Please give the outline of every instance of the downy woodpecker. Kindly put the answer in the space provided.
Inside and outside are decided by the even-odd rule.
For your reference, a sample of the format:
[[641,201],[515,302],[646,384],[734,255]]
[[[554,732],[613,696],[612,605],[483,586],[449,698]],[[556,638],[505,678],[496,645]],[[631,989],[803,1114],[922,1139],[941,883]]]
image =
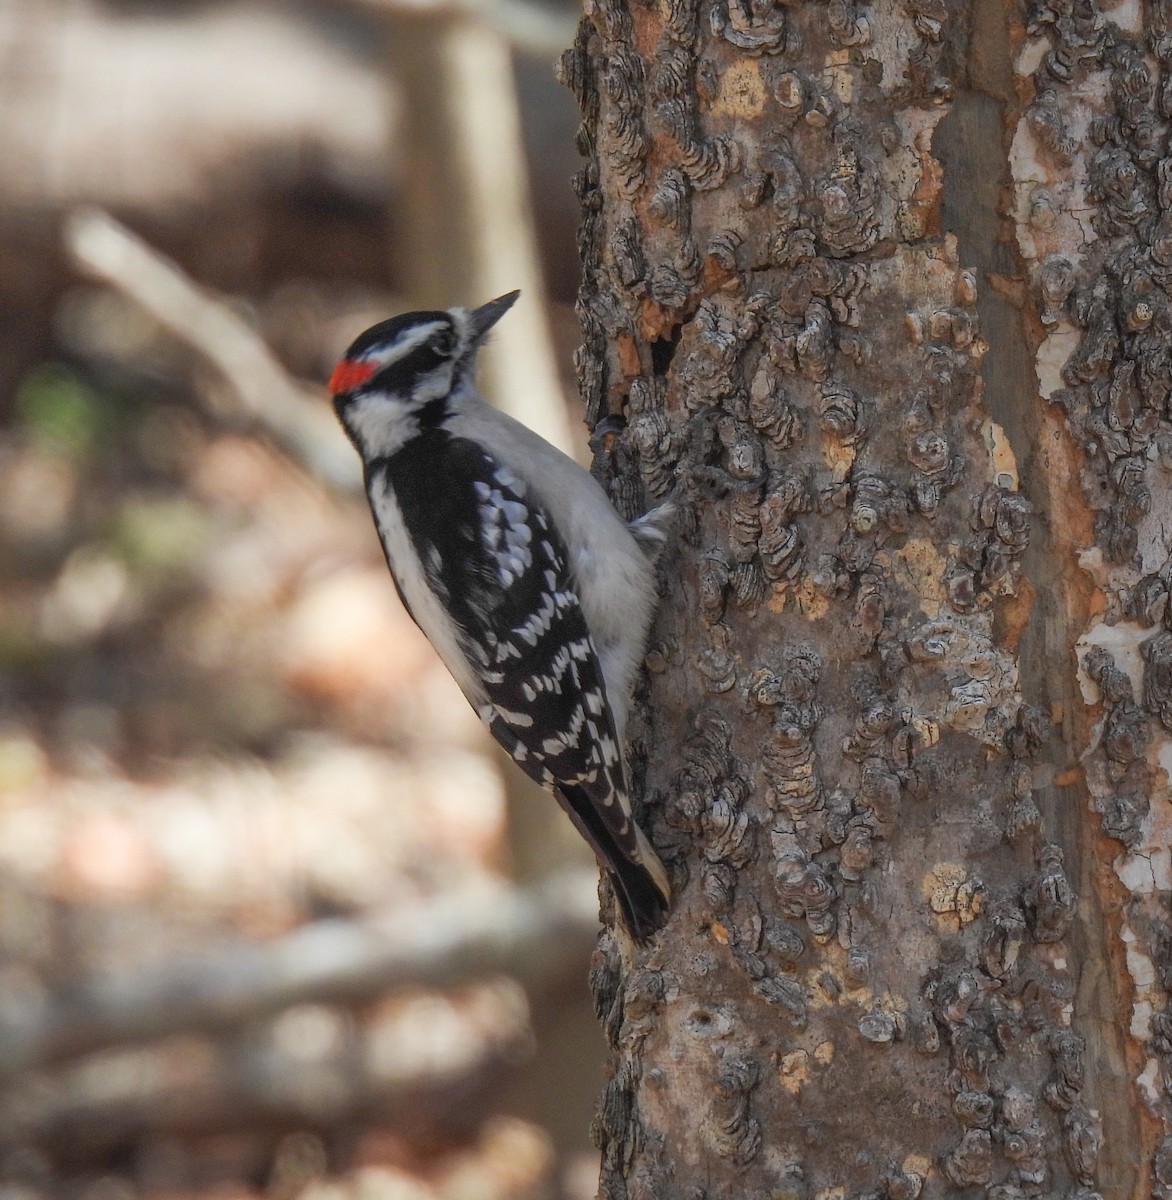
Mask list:
[[475,389],[475,360],[480,344],[518,297],[514,291],[478,308],[407,313],[375,325],[355,339],[331,377],[330,388],[338,418],[363,460],[366,491],[390,571],[402,600],[492,734],[526,773],[555,794],[608,873],[628,931],[641,940],[664,924],[671,890],[663,865],[632,817],[623,742],[633,684],[642,661],[656,600],[654,559],[665,537],[655,513],[626,526],[590,474],[535,433],[489,405]]

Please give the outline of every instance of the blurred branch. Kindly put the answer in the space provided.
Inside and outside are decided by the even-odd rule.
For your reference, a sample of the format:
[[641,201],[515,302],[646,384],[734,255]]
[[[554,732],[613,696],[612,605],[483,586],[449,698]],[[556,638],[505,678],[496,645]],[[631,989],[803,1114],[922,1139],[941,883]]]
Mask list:
[[64,231],[65,247],[76,266],[84,273],[105,282],[140,305],[165,329],[200,353],[226,379],[244,415],[262,426],[278,445],[322,480],[340,490],[357,491],[361,484],[357,460],[324,401],[324,389],[310,387],[289,376],[260,336],[223,302],[195,284],[179,268],[102,210],[78,209],[66,219]]
[[[532,1044],[523,1013],[492,1028],[476,1030],[480,1041],[457,1062],[403,1077],[391,1062],[381,1069],[355,1036],[347,1038],[329,1054],[311,1057],[252,1046],[247,1039],[211,1046],[191,1038],[156,1053],[115,1056],[68,1074],[67,1079],[29,1089],[22,1095],[0,1096],[0,1150],[36,1143],[72,1169],[84,1168],[113,1148],[149,1132],[194,1135],[241,1130],[327,1129],[345,1123],[369,1121],[394,1128],[401,1137],[468,1137],[496,1105],[503,1076],[524,1059]],[[176,1052],[199,1066],[175,1072]]]
[[495,331],[478,364],[478,386],[490,402],[570,454],[574,447],[547,319],[542,272],[533,221],[528,174],[513,63],[507,46],[497,34],[468,20],[396,18],[387,22],[388,67],[402,94],[405,115],[395,135],[404,160],[408,164],[398,198],[407,235],[396,257],[411,304],[420,308],[445,308],[454,302],[474,304],[518,288],[523,297]]
[[[405,171],[398,199],[407,235],[395,257],[413,306],[442,309],[454,302],[476,303],[519,287],[523,297],[495,331],[479,362],[479,386],[490,402],[572,456],[575,449],[547,319],[512,56],[498,33],[467,20],[403,16],[398,0],[376,0],[387,13],[385,42],[389,72],[402,93],[404,117],[396,134],[400,153],[412,169]],[[506,795],[510,861],[523,880],[541,862],[547,870],[551,849],[564,863],[569,825],[541,789],[498,753]],[[428,5],[436,0],[405,0]]]
[[547,5],[520,0],[348,0],[354,6],[377,15],[461,17],[476,21],[500,35],[520,52],[553,59],[574,41],[578,16],[570,9],[558,10]]
[[456,891],[397,917],[394,930],[340,920],[317,921],[271,943],[238,945],[217,949],[136,978],[123,969],[80,986],[68,1000],[51,1000],[42,1012],[0,1032],[0,1078],[84,1053],[173,1034],[238,1026],[300,1003],[317,1002],[359,1005],[411,986],[451,987],[500,973],[528,983],[554,976],[574,963],[585,963],[598,930],[596,874],[578,872],[522,889]]

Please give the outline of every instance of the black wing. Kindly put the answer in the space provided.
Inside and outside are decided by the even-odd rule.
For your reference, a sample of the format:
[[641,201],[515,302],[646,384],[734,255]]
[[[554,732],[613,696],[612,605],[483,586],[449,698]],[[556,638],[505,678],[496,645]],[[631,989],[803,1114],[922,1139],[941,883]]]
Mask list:
[[[531,779],[556,790],[560,801],[618,883],[621,899],[646,889],[638,836],[629,812],[622,758],[598,658],[579,601],[566,550],[548,515],[507,467],[495,462],[478,444],[437,429],[386,462],[386,470],[430,585],[454,619],[484,696],[471,699],[493,735]],[[660,890],[650,886],[661,909]]]

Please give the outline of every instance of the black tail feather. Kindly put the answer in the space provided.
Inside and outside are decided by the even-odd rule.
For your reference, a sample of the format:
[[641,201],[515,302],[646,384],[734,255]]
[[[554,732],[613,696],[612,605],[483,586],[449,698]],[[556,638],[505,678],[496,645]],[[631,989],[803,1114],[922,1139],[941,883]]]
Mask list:
[[588,796],[574,788],[559,788],[555,794],[569,817],[594,851],[611,883],[624,925],[635,940],[643,941],[664,926],[669,910],[669,899],[659,887],[647,866],[631,858],[602,819]]
[[615,864],[606,864],[608,876],[625,926],[635,940],[644,941],[664,926],[669,910],[667,901],[646,869],[640,865],[621,860]]

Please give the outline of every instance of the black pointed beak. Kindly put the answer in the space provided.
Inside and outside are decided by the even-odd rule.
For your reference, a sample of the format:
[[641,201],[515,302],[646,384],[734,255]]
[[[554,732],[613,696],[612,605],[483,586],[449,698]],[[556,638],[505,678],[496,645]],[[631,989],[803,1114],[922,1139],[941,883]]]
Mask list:
[[471,310],[470,317],[474,339],[479,342],[485,335],[504,315],[514,303],[520,294],[519,290],[515,290],[491,301],[478,308]]

